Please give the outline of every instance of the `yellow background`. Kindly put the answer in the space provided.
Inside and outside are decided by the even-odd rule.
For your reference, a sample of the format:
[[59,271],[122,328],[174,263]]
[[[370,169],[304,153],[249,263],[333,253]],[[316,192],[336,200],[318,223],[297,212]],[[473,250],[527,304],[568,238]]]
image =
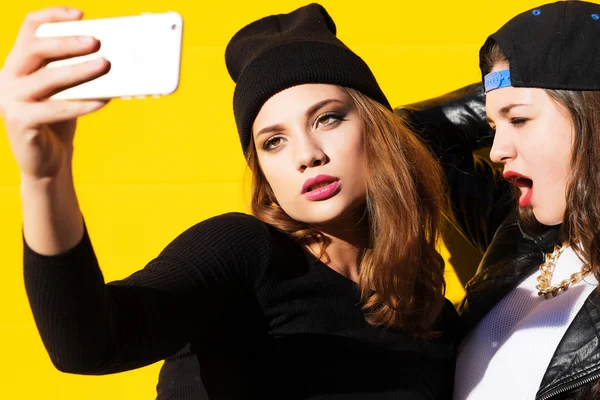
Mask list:
[[[234,86],[224,66],[224,50],[228,40],[243,25],[268,14],[290,11],[306,3],[294,0],[245,1],[139,0],[113,1],[74,0],[70,5],[85,10],[87,19],[173,10],[182,13],[185,27],[181,84],[177,93],[167,98],[112,102],[106,109],[81,120],[76,140],[75,179],[84,215],[107,281],[121,278],[142,267],[176,235],[199,220],[228,211],[247,211],[247,191],[242,183],[245,169],[233,118],[231,100]],[[477,53],[486,36],[515,14],[540,4],[531,0],[383,1],[322,0],[336,22],[339,37],[369,63],[393,107],[439,95],[478,80]],[[21,260],[22,254],[18,174],[2,128],[0,128],[0,358],[0,396],[4,399],[154,399],[159,364],[139,370],[106,377],[87,377],[64,374],[54,370],[43,347],[33,321],[23,287]],[[46,0],[4,1],[0,18],[0,61],[8,54],[21,21],[27,12],[55,4]],[[450,271],[448,297],[456,303],[464,293],[460,284]]]

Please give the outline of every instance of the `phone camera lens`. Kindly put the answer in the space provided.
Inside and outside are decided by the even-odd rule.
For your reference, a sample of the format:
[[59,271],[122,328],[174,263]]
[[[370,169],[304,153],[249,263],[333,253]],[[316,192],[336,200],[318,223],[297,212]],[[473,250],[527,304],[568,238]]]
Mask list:
[[171,27],[172,30],[176,30],[177,29],[177,25],[175,24],[174,23]]

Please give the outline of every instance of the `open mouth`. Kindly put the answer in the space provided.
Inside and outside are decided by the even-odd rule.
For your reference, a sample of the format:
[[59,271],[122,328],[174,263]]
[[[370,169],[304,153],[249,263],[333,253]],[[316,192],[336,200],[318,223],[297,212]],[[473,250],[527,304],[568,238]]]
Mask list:
[[529,178],[513,176],[513,177],[506,178],[507,181],[512,184],[520,188],[531,188],[533,185],[533,181]]
[[516,173],[509,172],[504,174],[504,178],[510,183],[518,187],[520,191],[519,204],[520,208],[525,208],[531,203],[531,199],[533,191],[533,182],[531,179],[524,176]]

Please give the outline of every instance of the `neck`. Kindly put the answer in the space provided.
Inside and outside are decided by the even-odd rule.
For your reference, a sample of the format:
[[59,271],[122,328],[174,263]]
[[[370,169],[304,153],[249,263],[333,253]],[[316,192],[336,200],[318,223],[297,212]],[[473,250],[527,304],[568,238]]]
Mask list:
[[[324,256],[321,261],[337,272],[355,282],[359,281],[360,265],[365,250],[370,247],[369,229],[368,220],[363,209],[359,212],[350,216],[347,221],[339,221],[334,224],[329,224],[315,227],[318,231],[322,233],[326,241],[326,251]],[[320,244],[316,242],[311,242],[306,246],[317,258],[320,254]]]

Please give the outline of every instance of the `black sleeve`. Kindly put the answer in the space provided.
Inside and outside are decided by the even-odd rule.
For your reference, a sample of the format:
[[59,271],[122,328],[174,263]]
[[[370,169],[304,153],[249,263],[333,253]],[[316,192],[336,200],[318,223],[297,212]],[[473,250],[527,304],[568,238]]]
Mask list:
[[477,153],[482,149],[491,147],[493,139],[493,132],[485,118],[485,99],[480,84],[474,84],[437,98],[397,108],[395,112],[406,120],[413,131],[420,136],[439,160],[444,170],[449,191],[453,214],[453,220],[462,234],[483,254],[489,245],[496,230],[514,206],[514,196],[512,187],[503,179],[501,171],[486,158]]
[[270,247],[269,235],[264,224],[253,217],[242,214],[226,214],[197,224],[180,235],[143,269],[121,281],[105,284],[87,232],[76,247],[61,255],[45,256],[36,253],[24,244],[24,274],[26,289],[35,320],[44,343],[53,363],[61,371],[84,374],[108,374],[145,366],[175,353],[192,340],[203,340],[197,336],[217,325],[219,315],[227,312],[233,297],[242,295],[269,261]]

